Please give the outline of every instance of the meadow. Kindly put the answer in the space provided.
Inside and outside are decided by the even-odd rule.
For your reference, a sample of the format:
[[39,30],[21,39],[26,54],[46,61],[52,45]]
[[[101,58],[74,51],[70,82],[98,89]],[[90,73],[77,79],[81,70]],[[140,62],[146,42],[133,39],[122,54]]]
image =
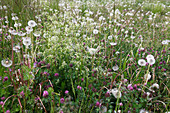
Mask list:
[[0,113],[170,113],[170,48],[169,44],[170,40],[170,2],[165,0],[158,1],[156,0],[1,0],[0,3]]

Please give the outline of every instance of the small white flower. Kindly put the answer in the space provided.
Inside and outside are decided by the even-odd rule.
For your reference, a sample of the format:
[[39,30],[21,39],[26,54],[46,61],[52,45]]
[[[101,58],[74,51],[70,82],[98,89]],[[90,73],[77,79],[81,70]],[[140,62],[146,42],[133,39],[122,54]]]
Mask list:
[[138,62],[139,65],[142,66],[146,66],[146,61],[143,59],[139,59]]
[[119,69],[118,65],[116,65],[111,68],[115,71],[117,71]]
[[2,59],[1,64],[5,67],[10,67],[12,65],[12,61],[7,59],[3,60]]
[[149,73],[144,75],[144,79],[148,81],[149,80],[151,79],[150,71]]
[[28,23],[29,26],[31,27],[35,27],[37,24],[34,20],[30,20]]
[[94,29],[93,32],[94,34],[98,34],[98,30],[96,29]]

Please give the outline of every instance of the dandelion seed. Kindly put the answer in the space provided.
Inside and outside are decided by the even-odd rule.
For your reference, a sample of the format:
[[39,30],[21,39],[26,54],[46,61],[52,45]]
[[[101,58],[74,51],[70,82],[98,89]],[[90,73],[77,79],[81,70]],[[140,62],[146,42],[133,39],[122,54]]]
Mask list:
[[118,65],[116,65],[111,68],[115,71],[117,71],[119,69]]
[[12,65],[12,61],[7,59],[3,60],[2,59],[1,64],[5,67],[10,67]]
[[35,27],[37,24],[34,20],[30,20],[28,23],[29,26],[31,27]]
[[20,52],[20,46],[18,45],[16,46],[14,46],[13,49],[16,53]]
[[138,62],[139,65],[142,66],[146,66],[146,61],[143,59],[139,59]]
[[110,91],[113,95],[115,98],[121,98],[122,95],[120,91],[116,88],[115,88]]
[[98,30],[96,29],[94,29],[93,32],[93,34],[98,34]]

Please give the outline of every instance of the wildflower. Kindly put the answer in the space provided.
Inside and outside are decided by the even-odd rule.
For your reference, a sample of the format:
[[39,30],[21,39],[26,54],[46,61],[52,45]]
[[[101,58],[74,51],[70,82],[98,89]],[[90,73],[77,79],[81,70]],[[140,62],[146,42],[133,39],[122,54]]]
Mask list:
[[78,85],[77,88],[77,89],[81,90],[82,88],[82,87]]
[[163,40],[162,43],[164,45],[168,45],[169,40],[168,42],[168,40]]
[[102,112],[100,113],[106,113],[107,111],[107,107],[106,106],[102,106]]
[[43,97],[46,97],[44,98],[48,97],[49,93],[48,95],[48,91],[44,91],[43,93]]
[[139,113],[147,113],[149,112],[144,109],[141,109]]
[[10,110],[7,110],[6,113],[10,113]]
[[112,39],[112,35],[108,36],[108,39],[111,40]]
[[29,26],[25,26],[27,27],[25,28],[28,34],[29,33],[33,31],[33,28]]
[[93,32],[94,34],[98,34],[98,30],[96,29],[94,29]]
[[101,103],[97,101],[96,104],[97,107],[101,107]]
[[153,95],[149,92],[145,93],[147,94],[147,99],[149,100],[153,99],[151,98],[152,96]]
[[2,101],[1,100],[0,105],[3,105],[5,103]]
[[26,37],[23,41],[23,43],[28,49],[28,47],[31,43],[31,39],[27,37],[27,39]]
[[60,75],[57,73],[55,73],[54,76],[58,77]]
[[70,92],[67,90],[66,89],[65,94],[68,94]]
[[20,52],[20,47],[21,46],[17,45],[13,47],[13,49],[16,53]]
[[118,65],[116,65],[111,68],[115,71],[117,71],[119,69]]
[[148,81],[148,79],[149,81],[151,77],[150,72],[149,73],[144,75],[144,79]]
[[92,55],[94,55],[97,51],[97,49],[92,48],[88,48],[89,53]]
[[35,27],[37,24],[34,20],[30,20],[28,23],[29,26],[31,27]]
[[70,67],[74,67],[73,66],[72,62],[71,64],[69,64]]
[[139,65],[142,66],[146,66],[146,61],[143,59],[139,59],[138,62]]
[[20,92],[20,94],[23,98],[24,96],[24,92],[22,92],[24,91]]
[[21,30],[19,33],[18,31],[18,36],[25,36],[26,34],[27,33],[23,33]]
[[1,100],[5,100],[5,97],[1,97]]
[[155,82],[152,86],[151,85],[149,89],[154,90],[159,89],[159,85],[156,83]]
[[7,59],[3,60],[2,59],[1,64],[5,67],[10,67],[12,65],[12,61]]
[[117,45],[117,43],[110,42],[112,43],[109,43],[113,46]]
[[64,98],[61,98],[60,101],[60,103],[64,103],[65,102]]
[[111,92],[114,96],[116,98],[121,98],[122,95],[120,91],[116,88],[115,88],[111,90]]

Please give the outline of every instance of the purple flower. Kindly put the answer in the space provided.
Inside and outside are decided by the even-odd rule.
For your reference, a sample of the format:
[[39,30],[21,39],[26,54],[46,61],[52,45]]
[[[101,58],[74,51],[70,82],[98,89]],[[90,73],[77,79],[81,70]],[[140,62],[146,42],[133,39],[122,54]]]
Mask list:
[[23,98],[24,95],[24,92],[22,92],[24,91],[20,92],[20,94]]
[[67,90],[66,89],[65,94],[68,94],[70,92]]
[[84,79],[84,78],[82,78],[81,80],[83,83]]
[[101,105],[101,103],[97,101],[96,104],[97,107],[100,107]]
[[60,75],[57,73],[55,73],[54,76],[57,77]]
[[5,97],[1,97],[1,100],[5,100]]
[[44,98],[48,97],[49,93],[48,95],[48,91],[44,91],[43,93],[43,97],[46,97]]
[[7,110],[6,113],[10,113],[10,110]]
[[77,88],[77,89],[81,90],[82,88],[82,87],[78,85]]
[[73,64],[69,64],[70,67],[73,67]]
[[60,101],[60,103],[64,103],[65,102],[64,98],[61,98]]
[[120,106],[124,106],[123,105],[122,101],[121,103],[119,103]]
[[8,79],[7,75],[5,78],[4,76],[3,82],[7,81]]
[[2,101],[1,100],[0,105],[3,105],[5,103]]

